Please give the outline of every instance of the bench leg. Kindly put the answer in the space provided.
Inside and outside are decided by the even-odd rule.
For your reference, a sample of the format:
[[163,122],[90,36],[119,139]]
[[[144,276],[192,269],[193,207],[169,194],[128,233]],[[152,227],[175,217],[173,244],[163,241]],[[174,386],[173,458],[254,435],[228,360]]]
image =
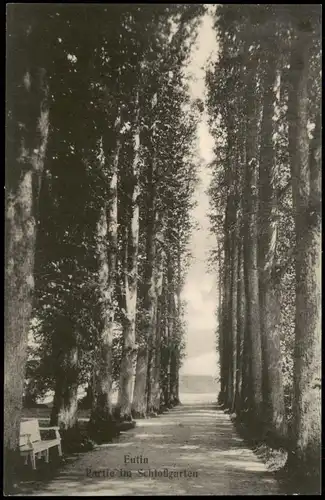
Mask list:
[[58,444],[58,452],[59,456],[62,456],[62,448],[61,444],[62,443]]
[[33,452],[32,451],[30,455],[31,459],[32,469],[35,470],[36,470],[36,464],[35,453]]
[[28,455],[25,455],[24,458],[24,465],[27,465],[28,463]]
[[49,463],[49,449],[45,450],[45,462],[48,463]]

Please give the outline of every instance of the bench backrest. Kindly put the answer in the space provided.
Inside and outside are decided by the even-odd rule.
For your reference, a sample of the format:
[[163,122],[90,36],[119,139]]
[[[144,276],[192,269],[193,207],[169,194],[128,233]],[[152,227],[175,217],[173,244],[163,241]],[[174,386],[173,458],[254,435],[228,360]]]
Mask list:
[[41,439],[38,420],[36,419],[30,419],[32,420],[21,421],[20,426],[20,446],[24,446],[22,445],[28,444],[28,437],[26,436],[21,436],[24,434],[30,434],[30,441],[33,442],[40,441]]

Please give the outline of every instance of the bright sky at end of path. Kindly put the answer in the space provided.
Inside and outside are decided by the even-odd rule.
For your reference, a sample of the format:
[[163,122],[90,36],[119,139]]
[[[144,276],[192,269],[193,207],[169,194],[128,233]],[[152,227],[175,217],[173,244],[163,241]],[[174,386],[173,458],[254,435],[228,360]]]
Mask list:
[[[207,375],[217,375],[217,359],[215,335],[216,329],[216,312],[217,300],[216,277],[208,268],[209,252],[215,243],[215,239],[209,232],[209,222],[208,218],[209,200],[206,191],[210,183],[211,176],[208,165],[214,157],[213,151],[214,143],[213,139],[209,133],[207,122],[207,116],[204,114],[197,130],[197,136],[199,155],[199,163],[198,168],[199,182],[196,190],[195,197],[197,204],[192,213],[197,226],[193,231],[190,243],[192,258],[185,285],[182,295],[187,304],[186,358],[180,372],[184,374]],[[203,18],[198,34],[191,61],[187,69],[187,73],[190,78],[190,91],[193,99],[199,98],[203,100],[205,96],[205,71],[204,67],[213,53],[217,51],[217,43],[215,33],[213,29],[213,18],[209,12]]]

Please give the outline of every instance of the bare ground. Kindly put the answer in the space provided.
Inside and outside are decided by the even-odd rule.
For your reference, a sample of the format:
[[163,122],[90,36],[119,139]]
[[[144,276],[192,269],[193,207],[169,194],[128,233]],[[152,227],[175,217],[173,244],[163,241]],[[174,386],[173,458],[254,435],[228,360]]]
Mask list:
[[[46,483],[39,481],[29,484],[22,494],[35,496],[54,495],[84,496],[165,495],[272,495],[281,494],[280,487],[274,476],[237,434],[229,416],[225,414],[206,398],[204,403],[192,402],[188,399],[183,404],[156,418],[137,421],[137,427],[122,434],[115,442],[99,446],[94,450],[75,457],[60,470],[55,478]],[[132,457],[139,457],[138,461],[147,459],[149,463],[125,463],[127,454]]]

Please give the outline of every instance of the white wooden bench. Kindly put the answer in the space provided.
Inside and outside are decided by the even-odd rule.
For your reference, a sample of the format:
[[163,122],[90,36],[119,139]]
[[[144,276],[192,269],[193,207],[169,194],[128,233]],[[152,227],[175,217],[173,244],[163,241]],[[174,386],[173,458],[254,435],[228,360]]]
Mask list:
[[[39,423],[37,419],[30,419],[28,420],[22,420],[20,424],[20,454],[25,457],[25,464],[28,464],[28,457],[30,456],[32,467],[35,471],[36,467],[36,461],[35,456],[40,454],[44,456],[47,464],[49,461],[49,449],[56,446],[58,447],[59,456],[62,456],[61,439],[59,431],[59,427],[39,427]],[[56,439],[46,440],[41,440],[41,431],[44,431],[55,430]]]

